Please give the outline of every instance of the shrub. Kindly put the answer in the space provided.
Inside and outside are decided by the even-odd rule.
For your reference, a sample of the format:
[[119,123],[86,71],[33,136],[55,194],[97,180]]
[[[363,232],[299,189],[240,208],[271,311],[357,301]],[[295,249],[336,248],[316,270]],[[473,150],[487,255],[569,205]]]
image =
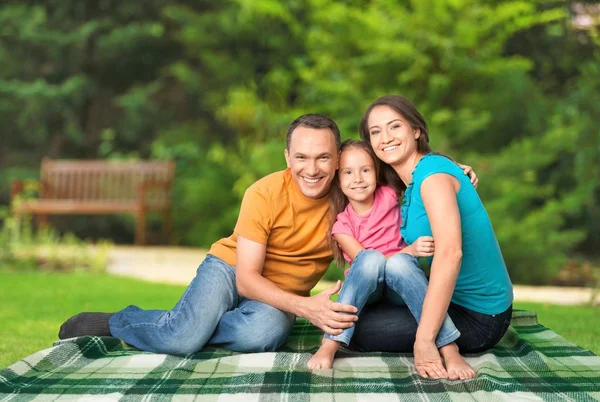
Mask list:
[[35,229],[30,217],[17,217],[12,215],[8,207],[0,207],[0,263],[5,267],[23,269],[28,269],[48,271],[79,271],[100,272],[105,270],[107,263],[110,243],[103,241],[95,245],[86,242],[69,233],[61,235],[55,230],[49,227]]

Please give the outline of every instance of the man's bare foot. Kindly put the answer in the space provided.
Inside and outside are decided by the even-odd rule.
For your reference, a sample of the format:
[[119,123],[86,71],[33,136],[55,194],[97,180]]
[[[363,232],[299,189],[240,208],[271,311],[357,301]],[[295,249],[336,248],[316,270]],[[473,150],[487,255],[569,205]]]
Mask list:
[[449,379],[454,380],[462,380],[476,377],[476,373],[474,370],[465,360],[460,354],[456,343],[451,343],[440,348],[440,353],[444,360]]
[[310,369],[328,369],[332,368],[334,358],[337,351],[339,347],[339,342],[330,339],[324,338],[321,346],[315,354],[311,358],[306,365]]
[[443,365],[442,359],[437,347],[433,341],[421,341],[417,340],[414,345],[414,353],[415,367],[419,375],[424,378],[432,378],[436,379],[443,378],[448,378],[448,374]]

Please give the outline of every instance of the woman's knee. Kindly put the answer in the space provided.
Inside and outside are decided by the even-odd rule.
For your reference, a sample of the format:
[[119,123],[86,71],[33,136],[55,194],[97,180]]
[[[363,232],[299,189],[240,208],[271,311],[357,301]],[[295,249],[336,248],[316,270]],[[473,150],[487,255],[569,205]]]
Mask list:
[[378,251],[368,249],[361,251],[353,263],[351,268],[351,272],[360,273],[361,275],[371,279],[377,279],[382,277],[384,267],[386,263],[386,258]]

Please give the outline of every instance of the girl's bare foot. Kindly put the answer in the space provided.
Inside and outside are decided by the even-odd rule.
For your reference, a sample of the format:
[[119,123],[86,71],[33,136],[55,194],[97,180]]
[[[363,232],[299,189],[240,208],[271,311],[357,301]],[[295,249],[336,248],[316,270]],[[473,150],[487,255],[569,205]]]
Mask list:
[[451,343],[440,348],[440,353],[444,360],[449,379],[454,380],[461,380],[475,378],[477,373],[474,370],[465,360],[460,354],[456,343]]
[[324,338],[321,346],[315,354],[311,358],[306,365],[310,369],[328,369],[332,368],[334,358],[337,351],[339,347],[339,342],[330,339]]
[[436,379],[443,378],[448,378],[448,373],[444,367],[440,353],[434,341],[421,341],[417,340],[414,345],[414,353],[415,367],[419,375],[424,378],[432,378]]

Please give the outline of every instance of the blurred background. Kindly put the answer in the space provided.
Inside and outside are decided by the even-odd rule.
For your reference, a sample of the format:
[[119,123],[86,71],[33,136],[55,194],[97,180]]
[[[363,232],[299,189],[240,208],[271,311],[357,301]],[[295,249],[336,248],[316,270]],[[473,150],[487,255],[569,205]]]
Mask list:
[[[334,2],[322,0],[195,0],[3,0],[0,10],[0,204],[9,209],[11,179],[39,179],[41,159],[173,159],[177,165],[173,189],[173,245],[204,247],[232,232],[245,188],[258,178],[285,167],[283,153],[287,125],[301,113],[316,112],[331,116],[340,126],[344,138],[358,138],[358,122],[365,107],[382,94],[402,94],[413,101],[429,122],[432,147],[474,167],[480,178],[479,192],[492,219],[510,273],[515,283],[582,285],[595,284],[600,274],[600,103],[600,6],[597,2],[540,0],[524,1],[454,0],[450,1],[352,0]],[[53,216],[49,221],[60,233],[69,232],[93,242],[104,237],[125,245],[133,242],[133,217],[113,216]],[[150,241],[160,242],[160,217],[150,217]],[[9,214],[5,212],[0,247],[14,241],[7,229]]]

